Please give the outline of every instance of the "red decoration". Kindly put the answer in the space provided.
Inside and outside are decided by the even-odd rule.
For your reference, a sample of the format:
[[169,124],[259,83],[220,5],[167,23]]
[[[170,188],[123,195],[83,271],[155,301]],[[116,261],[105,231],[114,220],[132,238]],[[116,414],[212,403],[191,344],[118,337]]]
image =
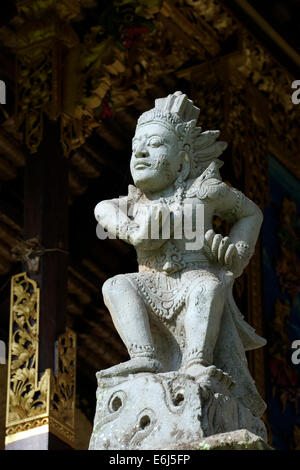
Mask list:
[[113,116],[113,107],[112,103],[109,99],[108,97],[104,97],[104,98],[101,105],[100,118],[102,119],[109,118]]
[[144,26],[139,27],[131,25],[131,26],[126,27],[122,27],[121,35],[120,36],[120,41],[123,46],[127,49],[129,49],[136,38],[150,31],[148,27]]

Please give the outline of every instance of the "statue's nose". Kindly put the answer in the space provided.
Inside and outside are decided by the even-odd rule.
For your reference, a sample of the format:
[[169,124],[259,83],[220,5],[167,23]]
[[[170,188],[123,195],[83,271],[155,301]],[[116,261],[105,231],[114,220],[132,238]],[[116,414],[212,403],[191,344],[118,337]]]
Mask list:
[[148,156],[149,154],[149,153],[146,149],[142,148],[139,148],[135,153],[135,157],[138,158],[144,158]]

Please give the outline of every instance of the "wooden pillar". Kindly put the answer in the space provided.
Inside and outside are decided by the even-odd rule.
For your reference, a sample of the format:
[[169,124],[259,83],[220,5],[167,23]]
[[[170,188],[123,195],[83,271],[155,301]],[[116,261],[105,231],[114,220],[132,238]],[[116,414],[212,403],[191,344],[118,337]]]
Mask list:
[[44,252],[40,258],[40,266],[37,273],[30,272],[30,277],[35,280],[40,288],[40,330],[39,373],[48,368],[55,369],[54,354],[54,347],[59,335],[64,332],[66,319],[67,267],[68,257],[67,248],[68,192],[68,162],[63,154],[60,143],[60,131],[58,122],[52,121],[45,117],[44,122],[44,137],[37,152],[27,158],[25,174],[24,203],[24,236],[26,240],[38,237],[42,248]]
[[60,132],[59,121],[53,121],[45,116],[44,123],[44,137],[36,153],[28,156],[26,163],[24,197],[24,248],[32,239],[36,239],[31,256],[24,257],[24,272],[12,277],[11,297],[10,346],[8,366],[8,394],[6,420],[6,450],[72,450],[75,438],[74,432],[76,348],[76,339],[74,333],[67,329],[65,334],[66,322],[67,272],[68,256],[67,248],[68,194],[68,162],[63,154],[60,142]]

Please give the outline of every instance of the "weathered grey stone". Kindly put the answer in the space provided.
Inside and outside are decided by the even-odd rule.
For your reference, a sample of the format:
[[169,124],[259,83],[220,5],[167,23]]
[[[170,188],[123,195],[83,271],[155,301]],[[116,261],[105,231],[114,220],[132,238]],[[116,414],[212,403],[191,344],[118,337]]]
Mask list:
[[239,429],[241,430],[218,434],[195,441],[161,448],[164,450],[274,450],[267,442],[260,437],[252,433],[245,429]]
[[157,374],[145,373],[134,374],[126,378],[117,377],[105,380],[98,378],[99,384],[97,395],[97,406],[92,437],[90,443],[90,450],[117,449],[151,449],[168,448],[172,446],[184,446],[188,443],[202,442],[204,437],[245,428],[265,440],[267,436],[264,424],[258,417],[254,417],[250,410],[244,407],[242,403],[231,395],[230,390],[233,385],[229,378],[220,371],[212,369],[210,376],[206,376],[197,381],[193,378],[189,378],[177,372],[161,373]]
[[[142,444],[154,449],[165,436],[171,439],[171,426],[185,434],[190,428],[190,439],[235,429],[243,427],[252,431],[266,407],[249,372],[245,351],[261,347],[266,343],[244,319],[233,298],[232,291],[235,278],[241,275],[253,253],[262,222],[262,214],[259,208],[241,192],[223,182],[219,170],[223,163],[218,158],[226,148],[227,143],[218,141],[219,131],[203,131],[196,124],[200,110],[180,91],[165,98],[156,99],[154,108],[139,117],[134,138],[130,168],[135,186],[129,185],[127,196],[99,203],[95,209],[95,216],[100,225],[111,234],[134,246],[137,252],[139,272],[118,275],[106,281],[103,286],[103,297],[115,326],[129,353],[130,360],[99,372],[100,388],[91,448],[136,446],[137,437],[149,433]],[[131,404],[142,403],[154,412],[161,410],[160,430],[157,434],[150,432],[151,423],[139,430],[137,410],[133,406],[117,411],[106,409],[101,400],[112,392],[110,384],[119,379]],[[174,373],[182,387],[187,387],[184,404],[173,412],[163,400],[167,373]],[[213,229],[214,214],[232,223],[228,236],[217,235]],[[111,437],[116,419],[123,438]],[[141,384],[146,376],[142,373],[148,373],[148,391],[145,397]],[[178,423],[178,414],[181,409],[186,413],[184,423]],[[202,402],[204,392],[212,399],[209,407]],[[192,414],[197,407],[201,410],[201,421]]]

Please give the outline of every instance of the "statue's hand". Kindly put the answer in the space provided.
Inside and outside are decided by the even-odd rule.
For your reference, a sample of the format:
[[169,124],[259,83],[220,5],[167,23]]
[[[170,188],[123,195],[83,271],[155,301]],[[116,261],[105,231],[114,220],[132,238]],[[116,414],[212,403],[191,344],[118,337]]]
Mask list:
[[234,274],[235,278],[241,275],[245,264],[243,259],[239,252],[237,245],[231,242],[229,237],[224,237],[219,234],[217,234],[211,229],[205,233],[204,242],[204,251],[208,257],[212,262],[217,263],[225,267]]
[[137,246],[145,240],[148,240],[149,237],[147,224],[143,224],[139,225],[135,224],[132,224],[130,228],[130,239],[131,243],[135,246]]
[[161,206],[157,205],[140,207],[138,215],[132,223],[130,236],[134,245],[140,244],[143,240],[156,240],[161,237],[159,237],[161,226],[161,222],[160,218],[161,214]]

